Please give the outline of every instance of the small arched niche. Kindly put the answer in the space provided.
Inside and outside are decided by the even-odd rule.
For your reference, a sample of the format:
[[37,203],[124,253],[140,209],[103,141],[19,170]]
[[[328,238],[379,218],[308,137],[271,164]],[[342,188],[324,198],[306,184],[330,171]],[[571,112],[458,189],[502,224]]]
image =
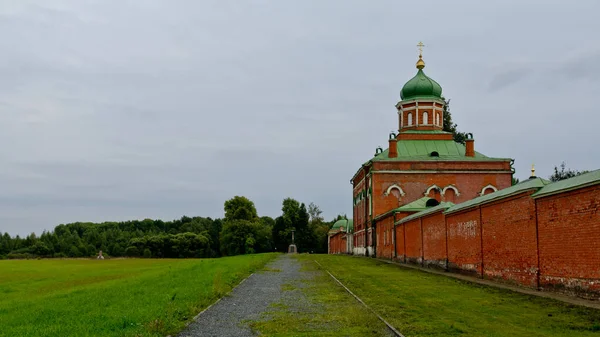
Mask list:
[[492,193],[498,191],[498,189],[494,186],[490,184],[484,187],[483,187],[480,193],[480,195],[484,195]]
[[399,198],[405,195],[405,193],[402,189],[401,187],[396,184],[392,184],[394,185],[389,186],[384,194],[386,196],[390,195],[391,194]]

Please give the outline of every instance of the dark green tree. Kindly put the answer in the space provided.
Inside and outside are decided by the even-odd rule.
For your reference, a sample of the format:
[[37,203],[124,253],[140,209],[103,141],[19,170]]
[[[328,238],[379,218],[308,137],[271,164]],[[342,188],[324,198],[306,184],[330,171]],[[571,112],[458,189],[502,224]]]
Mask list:
[[567,170],[566,165],[567,164],[563,161],[560,165],[560,170],[556,165],[554,168],[554,172],[549,178],[550,181],[555,182],[562,180],[567,179],[583,174],[590,172],[586,170],[581,171],[573,170],[569,168]]
[[253,221],[258,218],[258,215],[254,203],[247,198],[242,196],[236,196],[231,199],[225,202],[225,220],[248,220]]
[[308,207],[309,221],[309,226],[312,233],[315,241],[313,245],[315,253],[327,253],[327,234],[332,224],[325,222],[322,216],[322,212],[319,207],[315,204],[311,202]]
[[239,196],[238,195],[224,203],[225,217],[220,235],[220,250],[223,255],[227,255],[248,254],[260,252],[270,251],[272,246],[270,229],[267,220],[259,218],[254,203],[245,197]]
[[316,241],[314,235],[309,228],[309,215],[306,209],[306,206],[291,198],[285,198],[282,204],[282,215],[275,219],[275,224],[272,231],[273,241],[277,251],[287,251],[287,247],[291,244],[291,230],[295,229],[295,241],[299,252],[314,250]]
[[450,103],[450,99],[446,100],[445,98],[442,98],[445,102],[443,110],[443,131],[450,132],[453,134],[453,138],[455,142],[457,142],[464,145],[467,138],[467,133],[457,131],[457,125],[452,121],[452,117],[450,111],[449,105]]

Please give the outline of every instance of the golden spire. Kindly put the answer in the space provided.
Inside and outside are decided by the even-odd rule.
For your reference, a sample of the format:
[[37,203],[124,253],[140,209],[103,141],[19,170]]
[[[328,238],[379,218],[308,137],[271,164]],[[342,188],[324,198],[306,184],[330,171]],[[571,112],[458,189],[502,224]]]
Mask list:
[[531,173],[531,177],[535,177],[535,169],[534,164],[532,164]]
[[420,41],[417,45],[417,46],[419,50],[419,59],[416,64],[416,66],[418,69],[422,69],[425,67],[425,63],[422,58],[422,49],[425,45],[421,42]]

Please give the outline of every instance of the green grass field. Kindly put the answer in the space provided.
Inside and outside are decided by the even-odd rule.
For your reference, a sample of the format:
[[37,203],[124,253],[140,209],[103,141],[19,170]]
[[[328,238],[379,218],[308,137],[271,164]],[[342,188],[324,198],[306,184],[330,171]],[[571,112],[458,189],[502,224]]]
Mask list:
[[178,331],[200,311],[225,294],[244,278],[276,257],[276,254],[260,254],[213,259],[120,259],[99,261],[95,260],[34,260],[0,261],[0,336],[164,336]]
[[329,255],[299,256],[306,263],[318,261],[365,302],[407,337],[420,336],[600,336],[600,310],[592,309],[570,305],[557,301],[474,284],[443,276],[406,268],[371,259]]

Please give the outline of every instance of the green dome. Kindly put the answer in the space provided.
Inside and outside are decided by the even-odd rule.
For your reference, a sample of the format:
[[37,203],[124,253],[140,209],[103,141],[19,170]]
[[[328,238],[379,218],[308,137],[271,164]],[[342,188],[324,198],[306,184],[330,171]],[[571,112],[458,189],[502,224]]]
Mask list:
[[401,99],[405,100],[417,98],[434,98],[441,99],[442,92],[442,88],[437,82],[425,75],[422,69],[419,69],[416,75],[405,84],[402,89],[400,93]]
[[348,232],[352,232],[353,230],[353,220],[342,219],[337,221],[333,224],[331,230],[338,229],[341,227],[345,227],[343,228]]

